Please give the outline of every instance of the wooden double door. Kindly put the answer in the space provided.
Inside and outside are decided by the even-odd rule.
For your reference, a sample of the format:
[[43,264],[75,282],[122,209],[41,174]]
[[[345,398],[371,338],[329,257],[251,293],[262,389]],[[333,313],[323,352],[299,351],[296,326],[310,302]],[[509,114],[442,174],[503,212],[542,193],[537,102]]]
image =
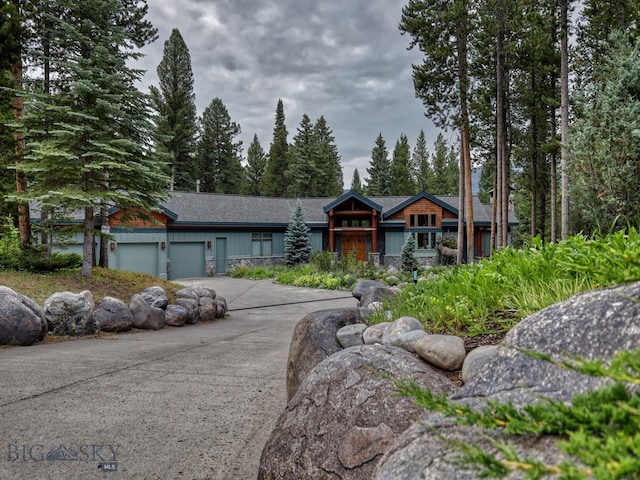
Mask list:
[[342,237],[342,255],[348,255],[352,250],[356,250],[357,261],[366,261],[367,257],[366,246],[366,233],[362,232],[343,232]]

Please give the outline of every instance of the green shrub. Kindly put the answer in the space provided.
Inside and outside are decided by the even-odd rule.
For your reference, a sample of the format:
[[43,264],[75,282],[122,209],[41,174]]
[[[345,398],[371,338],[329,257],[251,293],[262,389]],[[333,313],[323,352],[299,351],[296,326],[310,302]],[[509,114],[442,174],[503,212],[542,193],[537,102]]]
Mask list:
[[408,315],[421,319],[427,329],[435,332],[446,331],[455,334],[474,335],[508,330],[519,321],[534,312],[586,290],[640,280],[640,234],[633,227],[626,232],[620,232],[604,237],[592,237],[576,236],[557,244],[544,244],[537,238],[522,249],[506,248],[495,253],[492,257],[473,264],[458,266],[439,273],[436,279],[420,283],[414,288],[406,288],[386,306],[396,317]]
[[503,478],[518,470],[527,478],[538,479],[554,475],[554,478],[582,480],[589,478],[604,480],[640,478],[640,390],[640,350],[620,352],[606,365],[600,360],[589,361],[578,359],[552,360],[549,356],[528,352],[532,356],[581,373],[611,380],[607,387],[572,397],[571,405],[542,398],[540,402],[518,409],[511,404],[489,403],[487,409],[482,412],[473,411],[470,407],[450,402],[445,395],[437,396],[413,382],[394,381],[400,395],[413,397],[418,405],[454,418],[461,425],[476,425],[490,429],[498,429],[510,435],[552,436],[559,439],[558,446],[568,456],[560,465],[546,465],[534,459],[520,457],[513,446],[504,442],[493,442],[502,458],[484,451],[481,447],[463,442],[454,443],[459,449],[461,462],[478,473],[480,478]]

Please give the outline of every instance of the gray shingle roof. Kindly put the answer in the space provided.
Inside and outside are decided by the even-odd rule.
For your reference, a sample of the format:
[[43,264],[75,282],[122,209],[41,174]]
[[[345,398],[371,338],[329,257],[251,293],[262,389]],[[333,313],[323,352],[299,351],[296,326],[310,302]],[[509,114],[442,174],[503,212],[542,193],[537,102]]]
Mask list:
[[[218,224],[268,224],[287,225],[294,208],[298,199],[203,193],[185,192],[172,192],[172,197],[161,205],[177,216],[175,223],[197,225]],[[328,223],[328,218],[323,209],[337,198],[322,198],[299,198],[302,204],[305,221],[310,224],[317,223]],[[478,198],[474,195],[474,223],[488,223],[491,219],[491,205],[481,203]],[[367,197],[372,201],[381,206],[384,212],[388,211],[411,198],[410,196],[390,196],[386,197]],[[441,201],[451,206],[455,212],[458,207],[458,196],[435,196]],[[510,208],[509,223],[518,223],[514,213]]]

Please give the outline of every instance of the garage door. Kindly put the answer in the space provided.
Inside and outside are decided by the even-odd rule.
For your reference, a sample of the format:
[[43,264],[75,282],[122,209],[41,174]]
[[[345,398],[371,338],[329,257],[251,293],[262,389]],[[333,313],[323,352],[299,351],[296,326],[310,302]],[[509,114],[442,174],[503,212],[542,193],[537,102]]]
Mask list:
[[171,243],[169,249],[169,255],[171,262],[171,269],[170,278],[174,280],[182,278],[201,277],[205,277],[205,245],[201,242],[182,242],[180,243]]
[[117,269],[146,273],[158,276],[158,243],[118,243],[116,252],[117,258]]

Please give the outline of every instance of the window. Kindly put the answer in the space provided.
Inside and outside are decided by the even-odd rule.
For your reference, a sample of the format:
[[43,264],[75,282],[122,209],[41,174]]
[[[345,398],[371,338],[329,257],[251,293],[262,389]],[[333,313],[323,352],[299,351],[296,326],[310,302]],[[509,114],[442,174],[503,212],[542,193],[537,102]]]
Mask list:
[[409,216],[409,221],[410,227],[437,227],[437,214],[414,214]]
[[416,233],[416,248],[421,250],[428,249],[436,249],[436,241],[437,237],[436,232],[428,232],[422,233],[418,232],[420,233]]
[[256,257],[261,256],[272,256],[272,233],[252,233],[252,256]]

